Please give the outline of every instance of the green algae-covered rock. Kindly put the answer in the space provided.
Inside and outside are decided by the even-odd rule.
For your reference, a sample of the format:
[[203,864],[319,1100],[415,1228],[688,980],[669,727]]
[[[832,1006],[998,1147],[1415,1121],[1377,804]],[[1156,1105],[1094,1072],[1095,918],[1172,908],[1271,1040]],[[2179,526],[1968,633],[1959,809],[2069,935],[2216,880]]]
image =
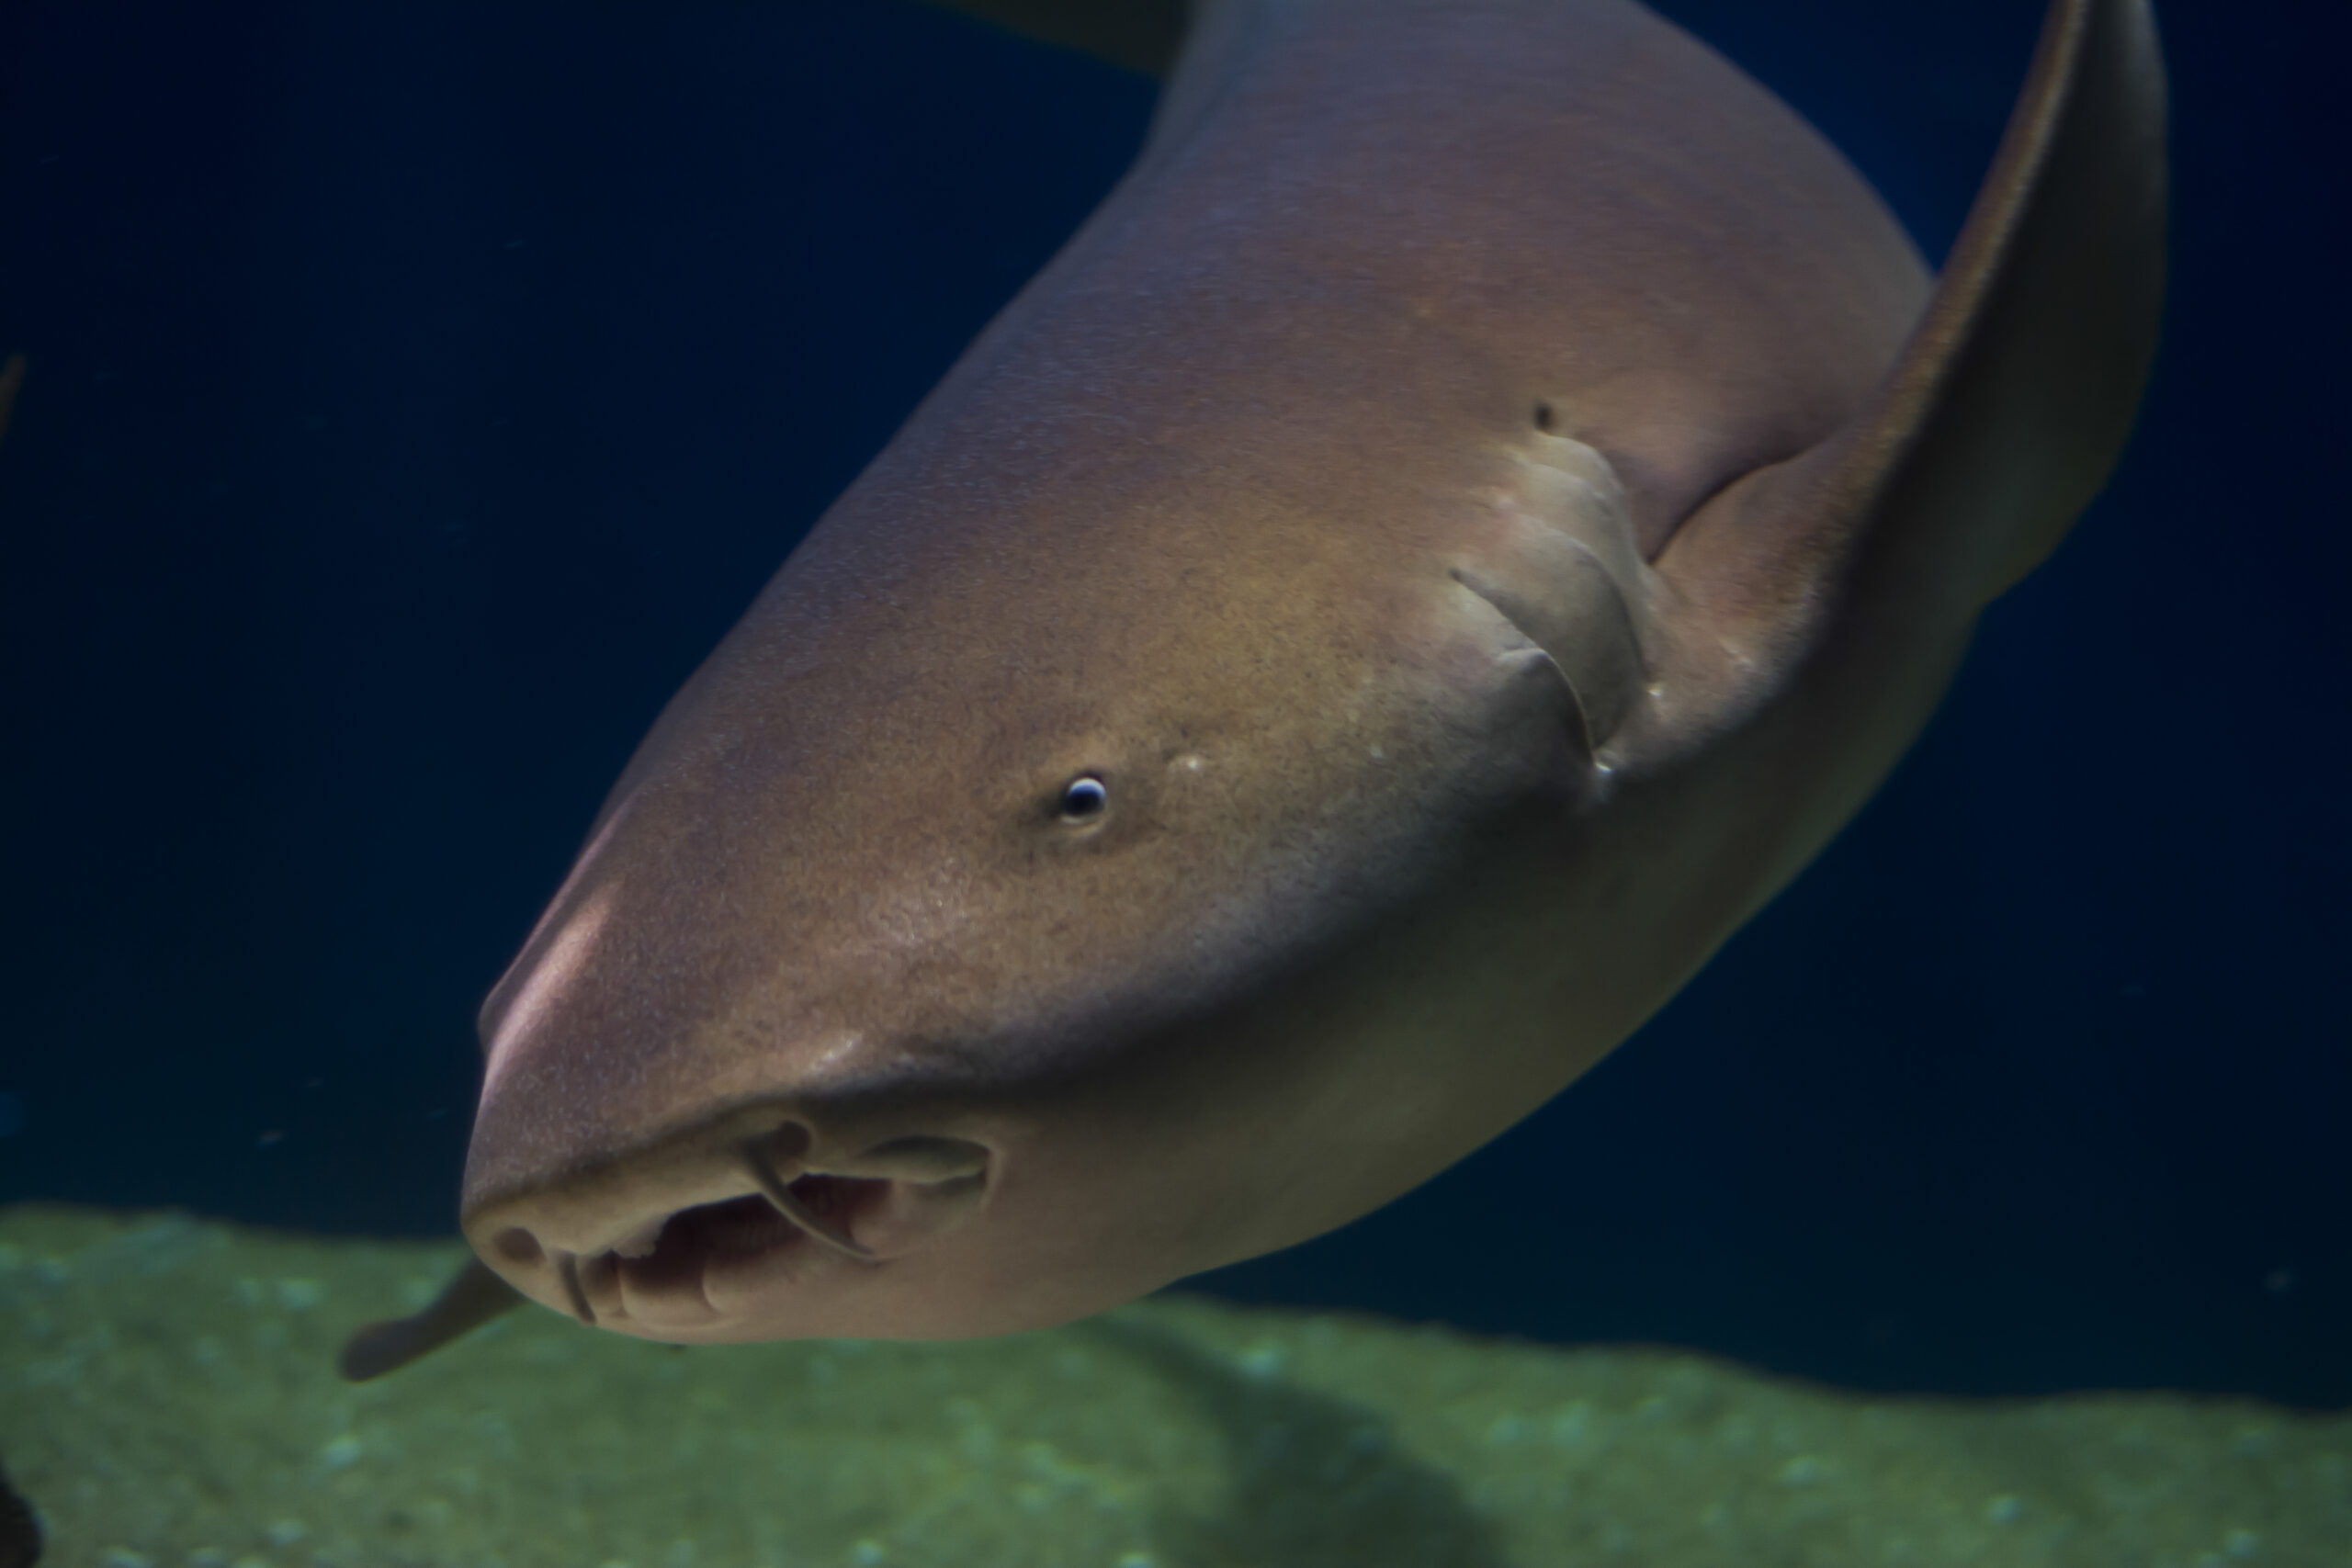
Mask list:
[[454,1247],[321,1241],[164,1216],[0,1209],[0,1459],[49,1526],[48,1568],[1474,1568],[2014,1564],[2020,1568],[2346,1568],[2352,1563],[2352,1419],[2304,1417],[2252,1404],[2132,1394],[1996,1404],[1856,1398],[1679,1354],[1500,1344],[1363,1319],[1246,1310],[1170,1297],[1057,1332],[955,1346],[831,1342],[677,1350],[585,1330],[546,1312],[519,1313],[383,1383],[349,1388],[333,1376],[334,1350],[358,1321],[421,1304],[458,1257]]

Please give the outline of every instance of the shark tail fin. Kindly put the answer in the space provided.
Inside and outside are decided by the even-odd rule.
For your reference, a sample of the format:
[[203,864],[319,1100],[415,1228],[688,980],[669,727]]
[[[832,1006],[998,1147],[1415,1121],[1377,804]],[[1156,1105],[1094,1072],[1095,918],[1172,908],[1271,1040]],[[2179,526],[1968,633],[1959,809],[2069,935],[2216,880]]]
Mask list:
[[523,1303],[524,1297],[477,1259],[469,1259],[426,1308],[409,1317],[371,1322],[356,1330],[346,1342],[336,1362],[339,1374],[349,1382],[368,1382],[400,1369]]

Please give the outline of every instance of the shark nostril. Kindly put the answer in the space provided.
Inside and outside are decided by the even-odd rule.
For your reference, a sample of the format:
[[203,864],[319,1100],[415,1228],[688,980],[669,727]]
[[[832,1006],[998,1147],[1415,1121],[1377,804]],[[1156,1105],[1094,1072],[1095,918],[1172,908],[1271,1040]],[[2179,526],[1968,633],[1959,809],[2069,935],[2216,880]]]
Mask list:
[[658,1215],[642,1224],[612,1245],[610,1252],[618,1258],[639,1258],[652,1255],[658,1248],[667,1217]]
[[901,1180],[929,1185],[960,1180],[985,1174],[989,1162],[988,1150],[982,1145],[958,1139],[941,1137],[903,1137],[875,1146],[844,1167],[839,1174],[870,1179]]
[[820,1185],[805,1173],[792,1179],[786,1176],[776,1151],[788,1134],[798,1134],[798,1150],[805,1155],[808,1140],[807,1129],[788,1122],[778,1133],[743,1146],[742,1159],[758,1190],[777,1213],[812,1238],[843,1255],[863,1261],[872,1261],[873,1254],[855,1240],[835,1213],[822,1212],[811,1206],[808,1197]]
[[799,1165],[806,1157],[813,1143],[813,1134],[808,1125],[793,1121],[786,1121],[754,1144],[755,1150],[772,1168],[780,1168]]
[[519,1267],[536,1266],[543,1260],[544,1251],[537,1240],[528,1230],[519,1227],[509,1227],[499,1232],[492,1239],[492,1247],[502,1261]]

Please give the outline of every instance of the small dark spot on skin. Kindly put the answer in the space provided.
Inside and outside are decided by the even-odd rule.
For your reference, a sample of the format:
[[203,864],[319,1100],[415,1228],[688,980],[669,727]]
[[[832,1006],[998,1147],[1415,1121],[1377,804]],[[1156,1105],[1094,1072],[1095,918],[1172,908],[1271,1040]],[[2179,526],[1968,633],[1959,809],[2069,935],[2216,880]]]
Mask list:
[[1555,423],[1554,411],[1548,402],[1538,401],[1533,407],[1533,424],[1538,431],[1548,434],[1553,433]]
[[509,1228],[500,1233],[493,1240],[493,1247],[506,1262],[521,1266],[535,1265],[543,1258],[543,1250],[531,1233],[518,1228]]

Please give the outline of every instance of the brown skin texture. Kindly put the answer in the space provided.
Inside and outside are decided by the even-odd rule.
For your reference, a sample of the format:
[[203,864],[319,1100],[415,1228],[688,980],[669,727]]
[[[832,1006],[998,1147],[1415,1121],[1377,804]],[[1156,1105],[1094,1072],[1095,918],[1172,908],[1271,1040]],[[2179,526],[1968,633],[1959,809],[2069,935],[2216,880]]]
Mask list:
[[[1858,542],[1905,527],[1886,495],[1948,492],[1986,468],[1982,429],[1945,455],[1928,426],[1951,400],[1903,349],[1929,289],[1909,244],[1842,159],[1774,100],[1683,33],[1619,0],[1231,0],[1201,17],[1138,169],[952,372],[669,707],[615,790],[581,863],[482,1016],[490,1067],[466,1179],[466,1229],[482,1257],[526,1294],[622,1331],[672,1339],[996,1334],[1063,1321],[1340,1224],[1438,1172],[1572,1081],[1646,1018],[1837,829],[1924,723],[1996,580],[1951,584]],[[750,1146],[786,1182],[826,1171],[849,1258],[800,1235],[691,1257],[676,1211],[752,1194]],[[1063,791],[1081,774],[1105,786],[1101,813],[1066,821]],[[908,1140],[978,1153],[976,1170],[923,1168]],[[1566,583],[1584,598],[1547,621],[1532,606]],[[1889,404],[1905,369],[1931,391]]]

